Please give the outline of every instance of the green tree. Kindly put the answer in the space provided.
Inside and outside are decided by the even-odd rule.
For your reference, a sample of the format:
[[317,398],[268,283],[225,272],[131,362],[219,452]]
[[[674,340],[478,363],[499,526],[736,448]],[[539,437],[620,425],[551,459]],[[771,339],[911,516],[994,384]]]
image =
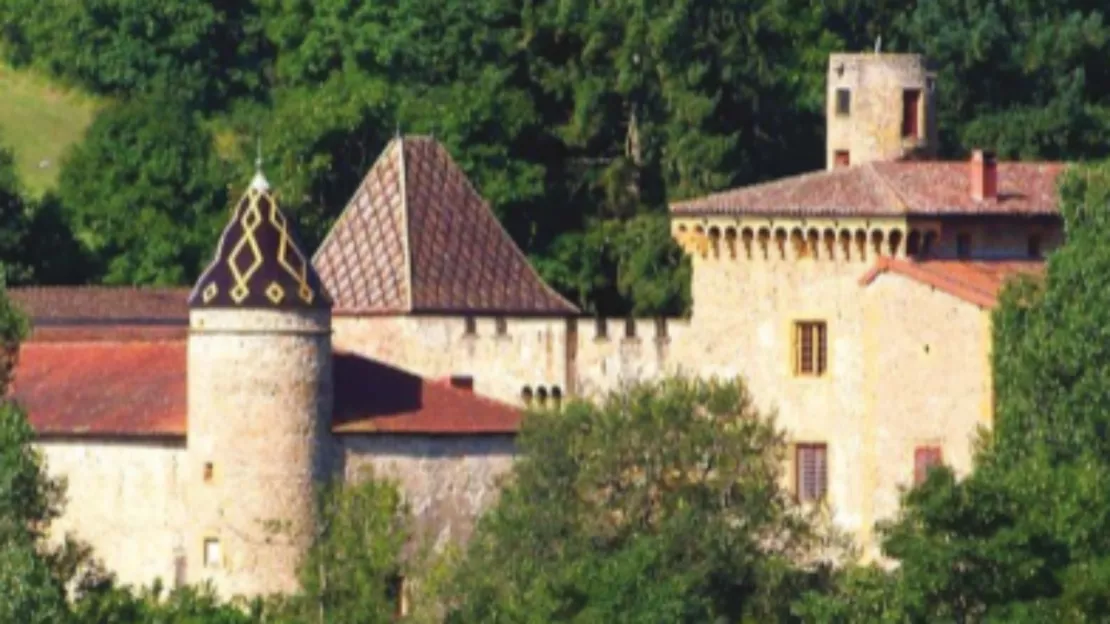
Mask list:
[[269,605],[269,618],[293,622],[362,623],[393,622],[399,598],[402,550],[408,539],[408,511],[395,484],[375,477],[371,470],[365,469],[360,473],[356,483],[335,482],[322,489],[318,501],[318,533],[311,548],[299,565],[301,592],[285,599],[274,598]]
[[201,272],[228,214],[228,181],[235,178],[212,152],[212,139],[189,110],[179,102],[157,98],[131,101],[102,111],[88,130],[83,142],[75,146],[65,159],[59,178],[59,197],[79,239],[100,264],[104,282],[116,284],[188,284]]
[[148,2],[141,0],[92,0],[71,3],[64,0],[7,0],[0,4],[0,32],[6,45],[0,47],[10,63],[32,65],[95,92],[127,96],[167,92],[205,112],[223,107],[231,98],[259,95],[265,85],[263,69],[271,62],[271,53],[262,40],[256,2],[248,0],[226,2],[175,0]]
[[782,433],[756,409],[743,383],[673,379],[611,395],[599,404],[573,401],[560,412],[545,411],[529,413],[519,438],[520,454],[497,505],[483,517],[447,596],[452,622],[541,622],[564,621],[644,622],[769,621],[787,617],[790,597],[808,584],[818,567],[815,562],[822,535],[781,486],[785,444]]

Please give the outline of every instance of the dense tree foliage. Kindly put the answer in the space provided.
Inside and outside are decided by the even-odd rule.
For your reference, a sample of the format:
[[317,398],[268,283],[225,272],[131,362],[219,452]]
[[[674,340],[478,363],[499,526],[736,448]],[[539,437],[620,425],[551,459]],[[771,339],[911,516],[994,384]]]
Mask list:
[[79,239],[94,256],[106,261],[101,270],[105,282],[119,284],[182,284],[199,274],[229,213],[227,169],[212,152],[210,135],[187,108],[176,100],[158,98],[129,101],[102,113],[89,128],[86,139],[69,154],[59,180],[59,194]]
[[781,432],[756,410],[743,383],[674,379],[612,395],[599,404],[573,402],[561,412],[536,412],[526,417],[519,441],[521,454],[497,505],[484,516],[457,573],[449,622],[658,622],[773,621],[786,616],[791,597],[810,582],[819,565],[808,571],[823,537],[781,485],[785,443]]
[[[670,200],[818,168],[822,165],[824,78],[829,51],[871,49],[879,38],[884,50],[924,52],[937,63],[943,153],[957,157],[973,146],[992,147],[1007,157],[1077,159],[1105,154],[1110,141],[1110,72],[1103,60],[1110,49],[1110,30],[1100,5],[1086,0],[821,2],[816,0],[616,2],[484,0],[476,5],[417,0],[366,3],[353,0],[242,0],[234,2],[43,1],[13,0],[0,7],[4,55],[100,92],[131,98],[169,96],[185,104],[190,115],[239,138],[243,165],[253,156],[254,138],[261,134],[272,178],[301,225],[309,247],[319,242],[384,144],[397,132],[433,134],[445,143],[546,278],[588,310],[613,313],[675,313],[688,306],[688,272],[664,229],[655,225]],[[163,250],[139,262],[118,245],[93,246],[109,281],[143,283],[190,282],[200,267]],[[148,192],[131,176],[98,180],[104,192],[86,197],[106,220],[124,208],[110,198]],[[189,215],[189,203],[169,204],[155,195],[156,212],[169,209],[187,246],[208,236],[210,225]],[[168,171],[181,187],[210,188],[214,179],[199,159],[194,166]],[[235,185],[242,169],[224,166],[218,182]],[[70,181],[93,175],[74,159]],[[161,270],[146,262],[176,262],[181,270]],[[115,151],[134,150],[128,138]],[[89,141],[112,141],[91,133]]]

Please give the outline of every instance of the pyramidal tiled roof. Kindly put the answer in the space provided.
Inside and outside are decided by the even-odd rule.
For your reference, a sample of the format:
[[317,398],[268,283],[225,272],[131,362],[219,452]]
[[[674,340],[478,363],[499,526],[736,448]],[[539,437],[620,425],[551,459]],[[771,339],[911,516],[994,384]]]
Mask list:
[[486,313],[553,315],[577,314],[577,308],[544,283],[442,145],[427,137],[399,137],[390,142],[364,179],[312,260],[338,310],[350,312],[379,312]]
[[277,309],[330,307],[331,303],[323,289],[319,278],[302,249],[291,224],[280,210],[265,179],[258,173],[244,194],[220,237],[214,260],[201,275],[189,296],[188,303],[191,308],[264,308]]

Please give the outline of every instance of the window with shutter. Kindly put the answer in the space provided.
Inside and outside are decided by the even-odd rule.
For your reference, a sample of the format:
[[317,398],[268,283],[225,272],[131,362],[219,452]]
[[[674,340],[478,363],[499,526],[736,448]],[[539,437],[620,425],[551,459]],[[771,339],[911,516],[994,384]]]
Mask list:
[[825,322],[795,322],[794,351],[794,369],[796,375],[815,376],[824,375],[827,367],[827,328]]
[[917,484],[923,483],[927,478],[929,470],[942,464],[942,455],[940,447],[933,446],[915,447],[914,458],[914,483]]
[[799,501],[804,502],[818,501],[824,499],[827,491],[827,446],[823,444],[797,444],[796,449],[796,493]]

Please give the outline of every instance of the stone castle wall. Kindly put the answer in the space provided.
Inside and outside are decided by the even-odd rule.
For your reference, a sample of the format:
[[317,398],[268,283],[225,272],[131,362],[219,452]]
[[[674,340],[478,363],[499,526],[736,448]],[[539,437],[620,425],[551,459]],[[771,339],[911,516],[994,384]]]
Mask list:
[[332,397],[329,311],[195,310],[191,313],[188,352],[188,456],[187,469],[190,536],[187,545],[189,583],[211,580],[224,595],[255,595],[296,589],[296,563],[313,538],[316,484],[326,476]]
[[36,445],[43,455],[49,475],[64,478],[67,484],[63,514],[50,527],[51,540],[59,540],[70,534],[93,547],[95,556],[125,584],[146,585],[159,578],[170,587],[179,580],[177,562],[184,558],[189,510],[186,505],[186,455],[184,440],[119,440],[76,438],[41,438]]
[[395,481],[399,486],[410,509],[419,543],[430,544],[438,548],[449,543],[459,544],[468,539],[473,531],[478,516],[496,501],[499,491],[499,481],[511,467],[515,450],[513,438],[505,435],[455,436],[343,435],[338,438],[341,456],[343,477],[349,482],[358,480],[369,467],[376,477]]

